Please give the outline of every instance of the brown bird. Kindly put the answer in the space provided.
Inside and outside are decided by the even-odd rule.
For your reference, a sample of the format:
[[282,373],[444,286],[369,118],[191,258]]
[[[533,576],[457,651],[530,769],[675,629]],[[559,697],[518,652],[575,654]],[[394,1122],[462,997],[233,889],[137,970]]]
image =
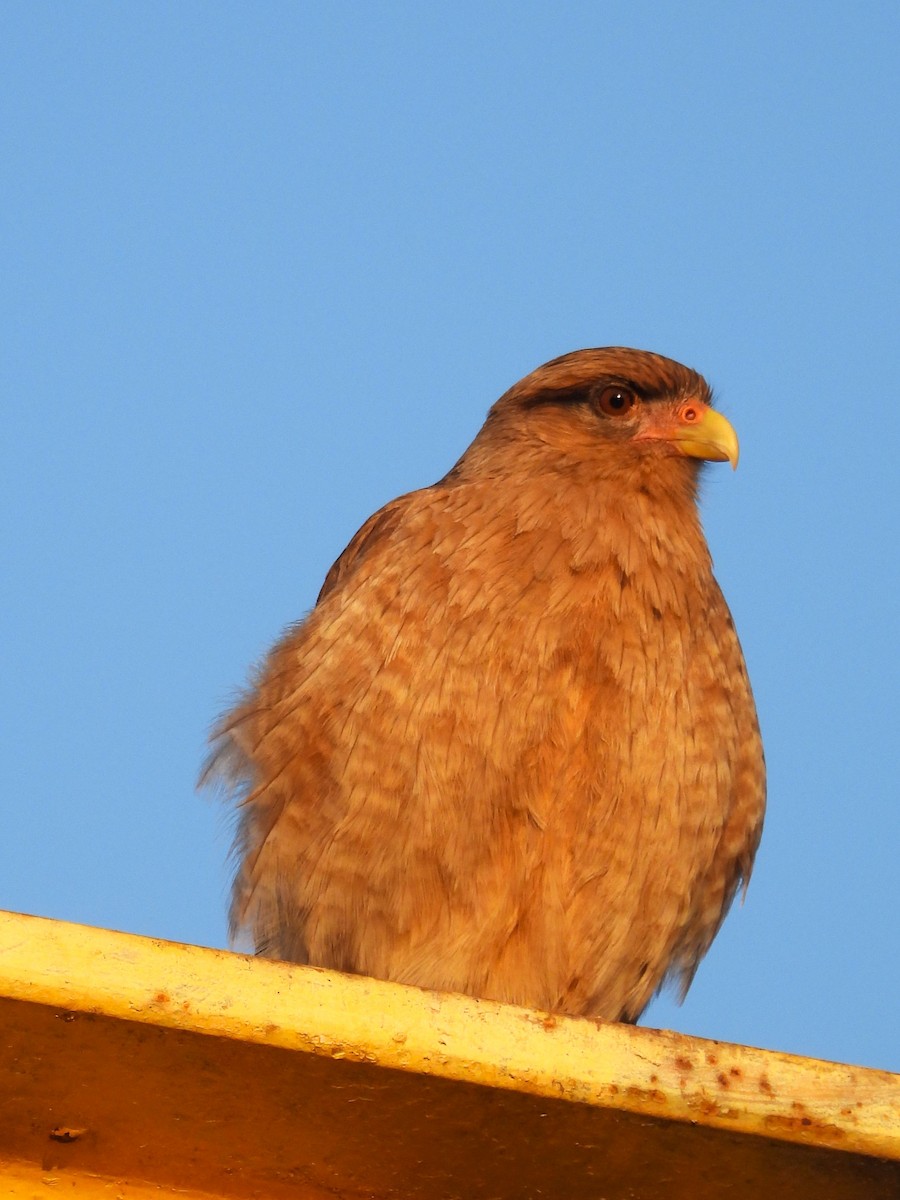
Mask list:
[[701,460],[737,461],[738,439],[698,373],[661,356],[622,347],[576,351],[539,367],[499,399],[467,452],[440,482],[389,502],[366,522],[328,573],[314,610],[275,645],[242,701],[218,725],[209,769],[239,798],[238,867],[231,910],[232,933],[247,932],[264,955],[565,1013],[634,1021],[663,982],[673,980],[686,991],[740,884],[749,877],[761,830],[765,800],[764,760],[751,691],[733,621],[713,575],[696,505]]

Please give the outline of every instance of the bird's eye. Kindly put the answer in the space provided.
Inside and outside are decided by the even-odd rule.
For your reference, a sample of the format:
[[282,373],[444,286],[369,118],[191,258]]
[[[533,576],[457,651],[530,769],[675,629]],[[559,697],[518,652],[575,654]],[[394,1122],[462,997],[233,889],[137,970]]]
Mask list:
[[608,416],[615,417],[624,415],[631,411],[637,403],[637,397],[631,389],[620,385],[608,385],[601,390],[596,398],[596,404],[600,411]]

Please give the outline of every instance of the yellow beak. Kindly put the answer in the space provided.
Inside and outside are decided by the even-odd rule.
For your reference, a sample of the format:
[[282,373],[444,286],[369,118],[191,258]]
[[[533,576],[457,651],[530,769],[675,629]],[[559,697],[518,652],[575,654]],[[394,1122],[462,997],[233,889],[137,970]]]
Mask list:
[[712,461],[728,461],[736,469],[739,457],[739,443],[735,430],[728,420],[718,412],[703,406],[698,419],[689,424],[682,424],[669,436],[684,455]]

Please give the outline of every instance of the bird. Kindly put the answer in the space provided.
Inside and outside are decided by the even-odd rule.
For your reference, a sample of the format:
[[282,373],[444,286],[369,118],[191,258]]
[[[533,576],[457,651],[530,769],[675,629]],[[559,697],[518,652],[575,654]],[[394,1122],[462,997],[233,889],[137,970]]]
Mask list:
[[216,724],[203,780],[224,786],[237,816],[231,935],[263,956],[567,1015],[633,1023],[664,984],[684,995],[741,885],[746,890],[761,833],[766,799],[764,755],[752,692],[734,623],[716,580],[698,512],[698,483],[707,462],[738,462],[738,438],[701,375],[668,357],[620,346],[573,351],[536,368],[497,400],[468,449],[440,481],[390,501],[366,521],[328,572],[314,608],[273,646],[234,707]]

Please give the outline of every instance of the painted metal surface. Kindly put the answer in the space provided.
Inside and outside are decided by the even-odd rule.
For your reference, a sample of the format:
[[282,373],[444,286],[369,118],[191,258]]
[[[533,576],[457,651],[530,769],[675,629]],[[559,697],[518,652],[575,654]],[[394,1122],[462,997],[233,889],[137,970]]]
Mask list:
[[180,1196],[506,1200],[545,1197],[663,1200],[791,1196],[800,1200],[895,1200],[900,1194],[900,1076],[642,1029],[561,1018],[492,1003],[14,914],[0,919],[0,1194],[19,1198]]

